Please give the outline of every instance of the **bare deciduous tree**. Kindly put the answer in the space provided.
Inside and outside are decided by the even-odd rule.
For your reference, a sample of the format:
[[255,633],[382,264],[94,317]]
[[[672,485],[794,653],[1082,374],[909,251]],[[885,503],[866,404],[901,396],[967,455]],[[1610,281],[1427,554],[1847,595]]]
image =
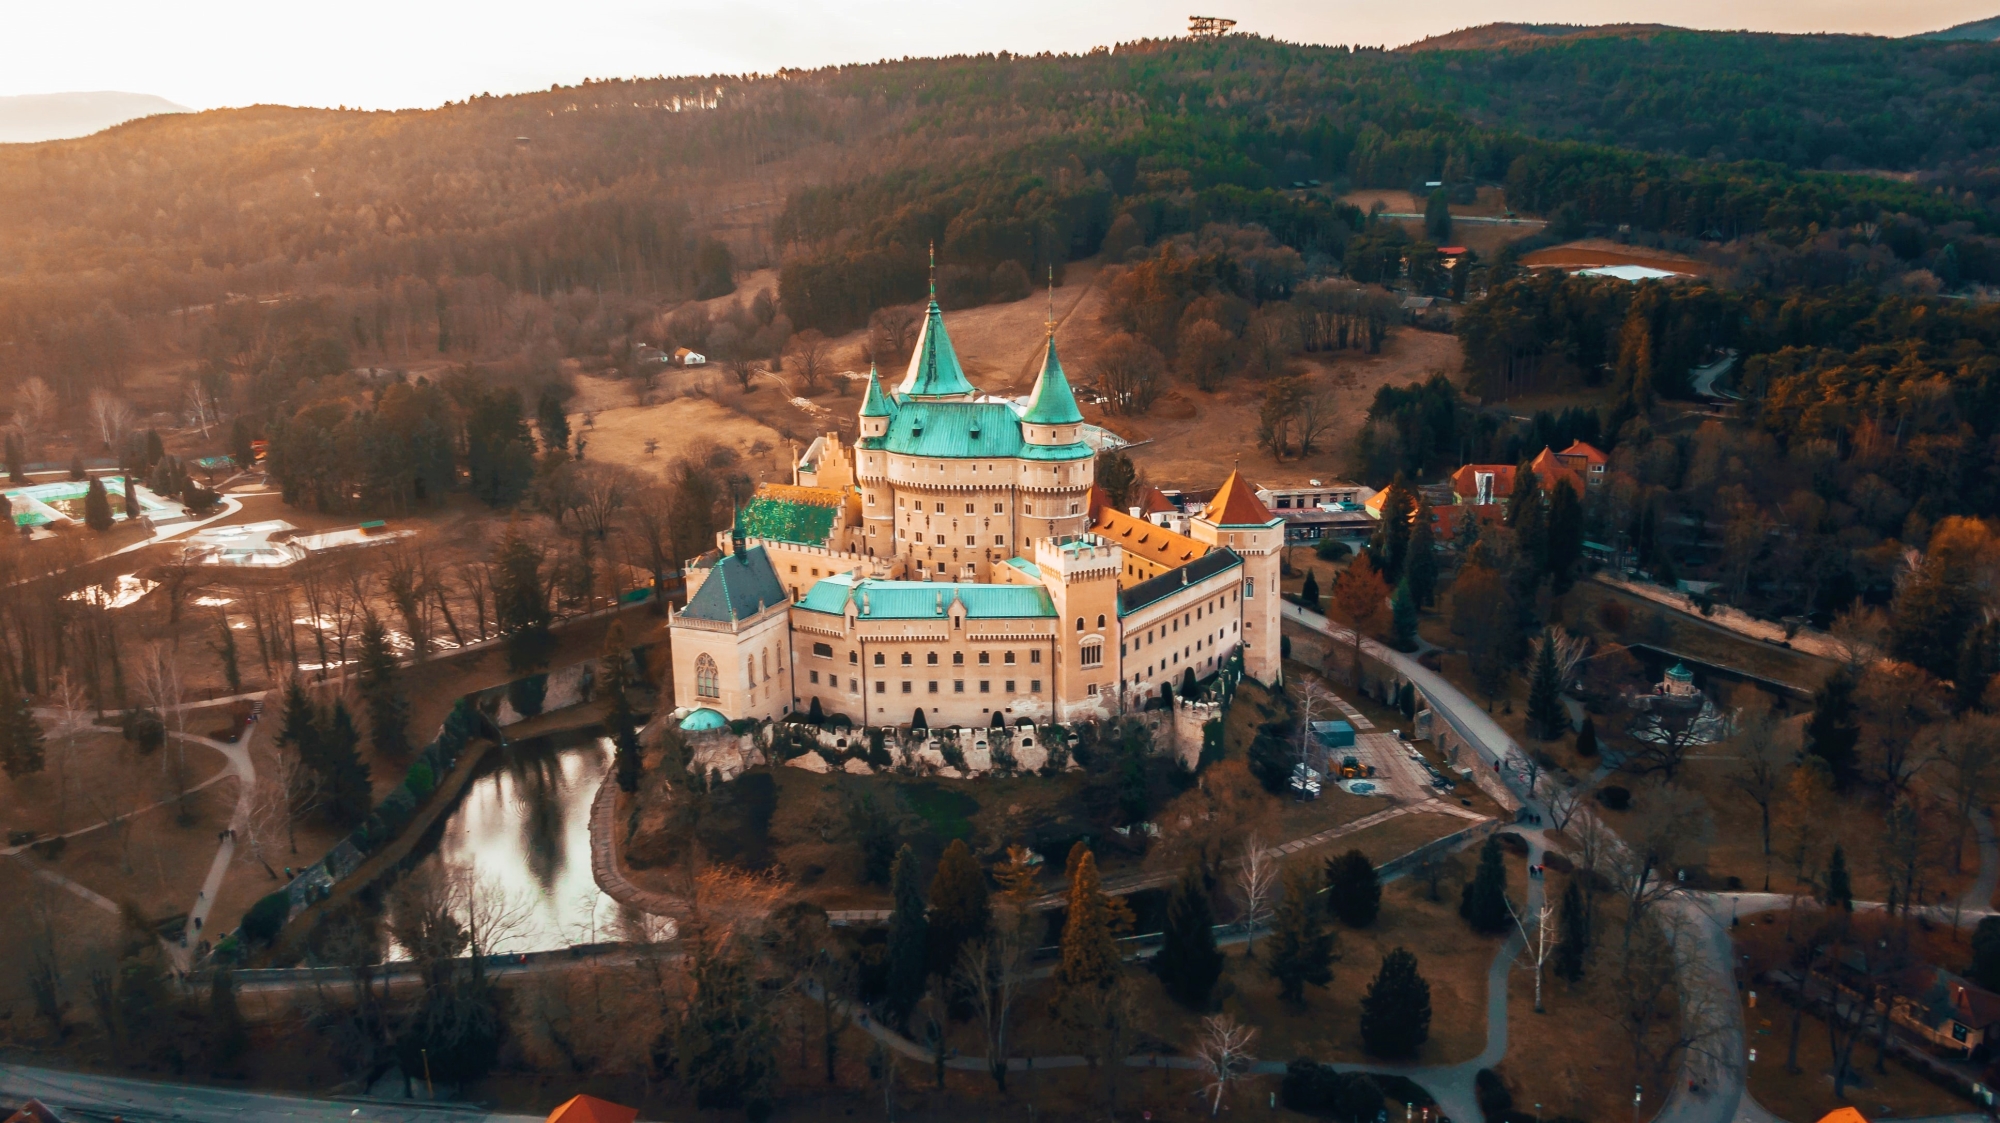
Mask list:
[[1249,1050],[1257,1035],[1257,1029],[1239,1024],[1233,1016],[1225,1013],[1203,1017],[1194,1052],[1205,1080],[1203,1091],[1211,1106],[1211,1116],[1218,1115],[1224,1099],[1231,1085],[1248,1073],[1256,1058]]
[[1256,930],[1270,911],[1271,903],[1278,881],[1280,866],[1277,854],[1266,849],[1260,836],[1253,833],[1245,838],[1235,873],[1235,888],[1242,907],[1242,919],[1246,929],[1246,954],[1253,959]]
[[1728,778],[1731,785],[1753,802],[1760,810],[1761,843],[1764,860],[1764,890],[1769,891],[1772,845],[1773,809],[1797,754],[1796,746],[1767,706],[1747,710],[1738,721],[1735,742],[1738,754]]
[[819,393],[828,371],[831,350],[823,333],[815,329],[809,329],[797,334],[792,341],[791,370],[798,375],[804,391],[808,396]]
[[2000,754],[2000,718],[1970,712],[1948,726],[1925,731],[1933,738],[1930,751],[1941,766],[1955,826],[1954,844],[1950,850],[1953,871],[1962,870],[1966,838],[1976,810],[1987,804]]
[[129,430],[133,416],[132,408],[121,399],[103,390],[92,391],[88,401],[88,409],[92,424],[106,449],[114,448]]

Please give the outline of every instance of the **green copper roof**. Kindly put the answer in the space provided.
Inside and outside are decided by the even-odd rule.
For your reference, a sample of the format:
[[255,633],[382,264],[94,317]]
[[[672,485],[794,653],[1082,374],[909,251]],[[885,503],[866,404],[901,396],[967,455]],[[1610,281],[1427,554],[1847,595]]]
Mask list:
[[729,723],[726,717],[712,708],[702,707],[695,710],[682,719],[680,727],[683,731],[696,732],[713,731],[728,728]]
[[872,362],[865,398],[859,417],[893,417],[894,409],[893,399],[889,398],[881,389],[877,367]]
[[918,340],[908,373],[897,389],[901,397],[947,397],[957,395],[969,395],[975,392],[962,370],[943,323],[941,310],[934,297],[929,304],[924,325]]
[[741,553],[720,558],[682,612],[683,616],[726,623],[747,619],[772,606],[789,601],[763,548],[755,547]]
[[1023,422],[1035,424],[1054,425],[1080,423],[1083,419],[1057,355],[1052,334],[1048,341],[1044,365],[1038,378]]
[[823,547],[839,511],[834,507],[814,505],[763,496],[750,498],[739,511],[734,527],[735,536],[747,538],[764,538]]
[[863,439],[857,443],[863,448],[923,457],[973,459],[980,458],[1010,458],[1049,461],[1085,460],[1094,454],[1083,442],[1053,446],[1027,445],[1023,439],[1020,420],[1009,405],[1000,402],[920,401],[907,401],[894,411],[885,437]]
[[1052,618],[1056,612],[1047,591],[1040,586],[942,583],[857,579],[847,573],[818,581],[797,604],[800,609],[832,615],[843,615],[850,600],[856,604],[859,618],[867,620],[943,619],[949,616],[954,600],[963,601],[968,619]]

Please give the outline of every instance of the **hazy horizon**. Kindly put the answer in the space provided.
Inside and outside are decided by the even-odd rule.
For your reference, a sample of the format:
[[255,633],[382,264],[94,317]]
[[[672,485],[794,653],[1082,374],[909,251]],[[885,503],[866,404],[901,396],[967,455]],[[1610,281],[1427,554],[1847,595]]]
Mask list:
[[197,109],[266,103],[376,109],[428,107],[482,93],[515,93],[596,78],[759,72],[896,58],[993,52],[1078,52],[1123,41],[1182,34],[1190,11],[1236,18],[1240,31],[1307,43],[1396,46],[1450,30],[1496,22],[1563,23],[1655,22],[1700,29],[1909,35],[2000,14],[2000,0],[1932,0],[1893,7],[1859,0],[1732,2],[1721,0],[1530,0],[1505,6],[1454,0],[1429,5],[1354,9],[1267,0],[1168,5],[1151,0],[1118,0],[1089,7],[1031,0],[1001,10],[907,0],[774,0],[696,5],[683,1],[585,0],[555,9],[518,0],[498,0],[477,8],[428,0],[357,0],[334,19],[230,0],[198,5],[197,15],[127,0],[90,5],[44,5],[12,11],[12,49],[0,48],[0,95],[112,90],[150,94]]

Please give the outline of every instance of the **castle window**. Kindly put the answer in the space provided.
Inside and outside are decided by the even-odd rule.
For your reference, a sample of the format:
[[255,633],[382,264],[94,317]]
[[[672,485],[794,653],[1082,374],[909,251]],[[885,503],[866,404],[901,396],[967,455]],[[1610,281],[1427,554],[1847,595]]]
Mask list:
[[979,653],[978,662],[981,665],[990,665],[990,652],[983,651]]
[[876,693],[881,694],[886,692],[886,684],[882,681],[878,680],[875,685],[876,687]]
[[720,697],[718,668],[713,659],[707,654],[700,654],[695,663],[696,690],[698,697],[714,699]]
[[811,683],[816,684],[819,682],[819,673],[816,669],[809,673],[809,679]]
[[1099,614],[1097,621],[1097,627],[1102,630],[1106,625],[1106,616],[1103,614]]
[[997,547],[1005,547],[1005,535],[995,535],[994,544]]
[[1014,652],[1010,650],[1003,653],[1003,663],[1007,665],[1014,665],[1016,661]]
[[[1030,650],[1030,664],[1039,664],[1042,662],[1041,657],[1042,652],[1038,649]],[[1035,689],[1039,690],[1039,686]]]
[[1087,686],[1087,695],[1092,696],[1096,696],[1098,693],[1098,684],[1092,683]]
[[954,652],[952,661],[954,666],[960,666],[964,665],[964,652]]
[[936,545],[941,546],[945,545],[945,535],[941,534],[935,535]]
[[976,547],[976,535],[966,535],[966,547]]
[[877,652],[874,656],[874,666],[885,666],[885,654],[881,652]]
[[906,666],[912,665],[913,661],[913,655],[909,652],[903,652],[900,659],[901,665]]
[[1030,694],[1038,694],[1042,691],[1041,680],[1030,680]]
[[1075,625],[1076,631],[1080,633],[1084,631],[1086,627],[1086,620],[1082,617],[1077,617]]
[[979,692],[982,694],[990,693],[990,689],[991,685],[990,680],[981,680],[979,683]]
[[969,515],[975,513],[973,502],[967,502],[965,505],[965,513]]
[[1016,680],[1005,680],[1004,687],[1006,693],[1011,694],[1016,693]]
[[936,513],[942,514],[946,510],[943,501],[938,501],[935,505]]
[[953,693],[957,694],[961,694],[965,693],[965,682],[962,680],[954,680],[953,686],[954,688]]
[[1075,502],[1071,502],[1069,505],[1069,514],[1074,515],[1079,513],[1080,507],[1079,503]]
[[938,654],[935,652],[929,652],[926,659],[927,665],[935,666],[939,664]]
[[1004,505],[1000,502],[994,502],[994,514],[1004,514]]
[[858,664],[859,660],[858,655],[858,651],[850,651],[849,655],[850,657],[850,664]]
[[901,684],[901,692],[905,694],[909,694],[913,692],[913,683],[908,680],[903,680]]
[[812,643],[812,653],[815,657],[824,658],[832,658],[832,649],[829,643],[818,642]]
[[930,680],[928,683],[928,693],[933,694],[939,693],[939,682],[936,680]]
[[1086,667],[1102,666],[1102,653],[1103,649],[1101,644],[1090,644],[1079,648],[1079,661],[1081,666]]

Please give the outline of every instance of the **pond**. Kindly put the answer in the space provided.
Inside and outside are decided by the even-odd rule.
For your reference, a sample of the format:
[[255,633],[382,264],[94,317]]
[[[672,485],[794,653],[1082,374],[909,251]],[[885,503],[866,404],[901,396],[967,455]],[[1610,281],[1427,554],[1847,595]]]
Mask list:
[[[612,764],[612,742],[594,730],[580,730],[511,743],[491,752],[463,791],[455,808],[424,838],[414,857],[414,870],[435,872],[471,884],[486,904],[503,901],[508,920],[504,937],[496,939],[492,951],[510,953],[544,951],[617,938],[620,906],[597,887],[592,870],[588,819],[592,802]],[[392,948],[391,957],[402,958],[401,948]]]

